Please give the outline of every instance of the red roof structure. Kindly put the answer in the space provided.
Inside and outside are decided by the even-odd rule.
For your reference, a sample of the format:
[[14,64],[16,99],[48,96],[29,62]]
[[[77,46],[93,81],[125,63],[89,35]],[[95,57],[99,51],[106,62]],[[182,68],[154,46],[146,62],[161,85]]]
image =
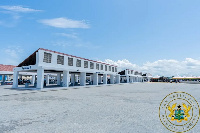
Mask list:
[[[75,56],[66,54],[64,53],[54,51],[42,48],[40,48],[37,50],[22,62],[18,65],[18,67],[31,65],[35,65],[36,61],[36,52],[38,52],[38,50],[42,50],[50,52],[52,52],[65,55],[78,58],[90,61],[104,64],[109,65],[111,64],[102,63],[104,62],[99,62],[92,60],[87,59],[80,57]],[[116,67],[118,66],[110,65]]]
[[0,71],[11,71],[12,73],[13,69],[14,68],[17,66],[10,65],[6,65],[0,64]]

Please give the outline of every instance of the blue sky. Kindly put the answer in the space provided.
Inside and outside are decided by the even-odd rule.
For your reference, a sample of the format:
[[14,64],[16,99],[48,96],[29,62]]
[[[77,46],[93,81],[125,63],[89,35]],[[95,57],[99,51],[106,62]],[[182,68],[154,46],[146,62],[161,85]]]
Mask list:
[[[200,1],[196,0],[189,1],[187,0],[132,0],[77,0],[39,0],[29,1],[25,0],[15,1],[1,0],[0,5],[0,44],[1,48],[0,59],[0,64],[10,64],[17,65],[32,53],[39,48],[45,48],[78,56],[96,60],[107,61],[125,68],[126,67],[152,73],[154,75],[195,75],[199,76],[200,58],[199,54],[200,48]],[[172,61],[178,62],[172,67]],[[179,66],[182,62],[185,65]],[[165,68],[165,71],[160,71]],[[185,68],[180,69],[181,66]]]

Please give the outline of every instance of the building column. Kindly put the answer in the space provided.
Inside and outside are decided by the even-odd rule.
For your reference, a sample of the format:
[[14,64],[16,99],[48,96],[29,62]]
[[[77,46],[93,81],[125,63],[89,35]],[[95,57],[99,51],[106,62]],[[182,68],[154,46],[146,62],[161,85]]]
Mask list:
[[69,85],[69,79],[70,79],[69,75],[69,71],[63,71],[63,87],[68,87]]
[[35,81],[35,75],[32,75],[32,77],[31,84],[34,85]]
[[93,85],[98,85],[98,74],[97,73],[93,73]]
[[78,75],[76,75],[75,78],[75,82],[79,83],[78,82]]
[[103,74],[103,84],[107,84],[107,74]]
[[49,85],[49,74],[47,74],[46,77],[46,84]]
[[110,84],[114,84],[114,75],[112,73],[110,76]]
[[6,80],[6,75],[2,75],[2,80],[4,84]]
[[[18,86],[18,80],[19,72],[18,71],[14,71],[13,78],[13,84],[12,88],[17,88]],[[3,77],[2,76],[2,78],[3,78]]]
[[74,87],[75,83],[75,74],[71,74],[71,82],[73,85]]
[[60,85],[61,83],[61,73],[58,73],[57,76],[57,85]]
[[91,75],[89,77],[90,79],[90,83],[92,79],[91,76]]
[[125,77],[122,77],[122,81],[124,84],[125,80]]
[[100,75],[98,77],[98,83],[101,83],[102,81],[102,79]]
[[85,86],[86,84],[86,72],[81,72],[80,75],[80,86]]
[[116,75],[116,83],[119,84],[120,82],[120,75]]
[[129,75],[126,76],[127,83],[129,83],[130,82],[129,77]]
[[37,87],[38,89],[42,89],[44,85],[44,69],[42,68],[38,68],[37,71]]

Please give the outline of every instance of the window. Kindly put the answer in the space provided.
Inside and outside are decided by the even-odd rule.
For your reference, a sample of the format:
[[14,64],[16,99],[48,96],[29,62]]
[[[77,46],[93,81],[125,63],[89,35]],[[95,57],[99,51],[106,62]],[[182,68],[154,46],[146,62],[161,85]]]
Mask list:
[[128,69],[128,74],[130,74],[130,71]]
[[117,67],[115,67],[115,72],[117,72]]
[[44,55],[43,62],[50,63],[51,63],[52,54],[50,53],[48,53],[44,52]]
[[76,63],[76,67],[81,67],[81,60],[77,59]]
[[101,70],[103,70],[103,65],[101,63]]
[[105,71],[107,71],[107,65],[105,65]]
[[109,66],[109,71],[111,71],[111,66]]
[[68,57],[68,66],[73,66],[73,58]]
[[65,65],[64,64],[64,56],[57,55],[57,64]]
[[99,70],[99,64],[96,64],[96,69]]
[[94,69],[94,63],[92,62],[90,62],[90,69]]
[[88,61],[84,61],[84,68],[88,68]]
[[112,67],[112,72],[114,72],[114,67]]

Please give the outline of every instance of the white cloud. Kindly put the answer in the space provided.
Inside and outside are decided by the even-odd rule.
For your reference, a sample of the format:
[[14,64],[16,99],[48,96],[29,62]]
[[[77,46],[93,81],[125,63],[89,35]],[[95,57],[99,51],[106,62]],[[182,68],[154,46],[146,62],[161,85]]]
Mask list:
[[61,40],[57,41],[51,42],[52,46],[60,47],[67,48],[65,47],[76,48],[81,48],[92,49],[96,49],[100,48],[100,46],[94,45],[93,45],[89,42],[85,42],[81,40],[66,41],[62,41]]
[[0,6],[0,13],[6,14],[6,17],[3,18],[0,23],[1,26],[10,27],[14,27],[20,22],[19,20],[24,16],[21,14],[26,13],[30,13],[42,11],[43,10],[39,10],[28,8],[21,6]]
[[57,35],[69,38],[76,39],[78,38],[76,34],[74,33],[70,34],[64,33],[56,33],[56,35]]
[[129,61],[125,59],[123,60],[113,61],[109,59],[106,59],[105,62],[111,64],[117,65],[119,68],[119,70],[122,70],[128,68],[128,69],[137,70],[142,72],[145,73],[145,72],[150,73],[153,75],[168,76],[178,76],[176,75],[185,76],[189,76],[193,75],[196,76],[200,76],[200,60],[198,60],[190,58],[186,58],[186,59],[182,61],[172,60],[156,60],[158,61],[144,63],[144,64],[140,66],[132,63]]
[[84,21],[80,21],[64,18],[60,17],[62,18],[47,19],[39,20],[39,22],[49,26],[60,28],[89,28],[89,25]]
[[32,12],[38,12],[42,10],[30,9],[32,8],[23,7],[19,5],[20,6],[0,6],[0,8],[8,11],[17,12],[21,12],[25,13]]
[[24,51],[21,47],[17,46],[9,46],[6,48],[2,48],[0,51],[1,52],[0,55],[0,64],[11,65],[18,65],[20,63],[21,59],[21,55],[22,55]]

